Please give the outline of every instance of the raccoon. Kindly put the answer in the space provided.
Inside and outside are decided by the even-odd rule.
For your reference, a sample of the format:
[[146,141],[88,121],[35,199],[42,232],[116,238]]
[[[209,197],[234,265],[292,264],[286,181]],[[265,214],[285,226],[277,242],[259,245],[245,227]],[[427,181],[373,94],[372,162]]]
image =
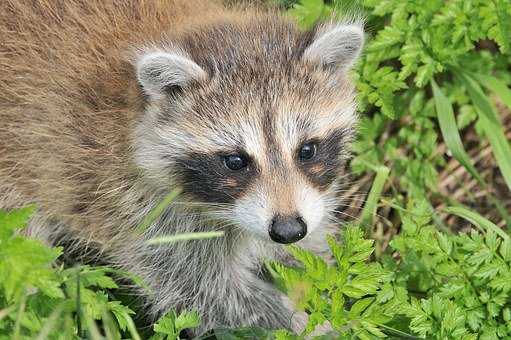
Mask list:
[[[305,32],[280,13],[250,6],[228,7],[217,1],[162,0],[156,1],[87,0],[2,0],[0,8],[0,209],[10,209],[33,203],[38,207],[30,222],[28,233],[53,245],[65,244],[65,252],[79,258],[86,255],[141,276],[150,289],[140,291],[147,303],[147,315],[154,319],[171,309],[200,311],[201,324],[193,333],[201,334],[215,327],[259,326],[272,329],[285,328],[300,332],[306,320],[263,274],[264,260],[288,261],[284,244],[294,243],[323,255],[327,250],[325,236],[337,232],[339,224],[334,217],[346,173],[345,164],[356,121],[354,86],[348,75],[362,48],[364,37],[361,21],[325,22]],[[224,231],[224,237],[155,245],[146,242],[154,237],[200,231]],[[182,192],[144,232],[137,229],[148,213],[175,187]]]

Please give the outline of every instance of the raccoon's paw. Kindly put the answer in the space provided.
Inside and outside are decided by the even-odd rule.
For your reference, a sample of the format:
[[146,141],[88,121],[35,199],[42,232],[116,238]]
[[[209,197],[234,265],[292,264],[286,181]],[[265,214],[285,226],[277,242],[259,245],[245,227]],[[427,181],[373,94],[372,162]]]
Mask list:
[[306,336],[306,339],[311,339],[316,336],[319,336],[329,334],[333,334],[334,330],[331,325],[329,321],[325,321],[323,324],[316,326],[316,327],[312,333]]
[[305,329],[308,322],[308,315],[304,312],[294,311],[292,315],[291,316],[291,330],[296,334],[301,334]]
[[[305,329],[307,325],[309,319],[309,315],[305,312],[297,311],[295,307],[293,302],[285,295],[283,298],[284,305],[293,311],[291,317],[291,330],[296,334],[301,334]],[[316,336],[325,335],[334,332],[334,331],[329,321],[325,321],[323,324],[316,326],[313,332],[305,337],[307,339],[311,339]]]
[[[306,326],[308,322],[308,315],[304,312],[295,312],[293,316],[293,330],[296,334],[300,334],[304,331]],[[314,330],[309,334],[306,335],[305,338],[307,340],[313,339],[317,336],[321,336],[329,334],[334,336],[334,331],[329,321],[325,321],[323,324],[316,326]]]

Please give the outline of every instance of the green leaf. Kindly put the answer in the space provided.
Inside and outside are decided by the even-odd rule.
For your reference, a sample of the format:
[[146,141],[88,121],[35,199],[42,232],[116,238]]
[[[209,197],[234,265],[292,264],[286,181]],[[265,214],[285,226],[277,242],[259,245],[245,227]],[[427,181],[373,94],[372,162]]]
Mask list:
[[498,20],[498,24],[499,34],[497,40],[500,45],[501,49],[503,53],[509,52],[510,48],[511,28],[511,22],[510,5],[508,0],[494,0],[493,3],[494,3]]
[[480,229],[481,231],[486,232],[492,231],[496,233],[501,236],[504,241],[509,240],[510,236],[501,229],[493,223],[479,214],[462,207],[449,207],[444,209],[445,212],[457,215],[467,220]]
[[175,320],[176,316],[174,312],[172,311],[171,311],[157,321],[153,326],[154,331],[157,333],[165,334],[170,339],[177,339],[177,338],[179,334],[176,330],[175,325]]
[[502,243],[501,242],[500,253],[501,255],[505,261],[511,262],[511,241],[509,238],[505,238],[507,239],[504,239]]
[[114,315],[117,320],[118,323],[121,330],[125,331],[129,326],[130,322],[132,322],[130,315],[136,314],[135,313],[135,312],[129,308],[123,305],[118,301],[109,301],[108,304],[108,308]]
[[448,148],[451,152],[454,158],[460,162],[475,179],[480,183],[484,182],[481,176],[473,165],[471,160],[464,148],[459,134],[451,103],[449,100],[443,93],[434,80],[432,78],[431,82],[438,119],[443,138]]
[[448,235],[441,233],[437,233],[437,237],[438,243],[440,247],[443,251],[449,255],[451,254],[453,248],[453,244],[452,240],[448,237]]
[[432,63],[428,63],[423,65],[418,68],[417,73],[417,74],[414,80],[416,84],[418,87],[422,87],[427,84],[428,81],[432,78],[434,70],[434,66]]
[[0,241],[4,240],[13,235],[14,230],[21,228],[26,226],[31,216],[35,210],[35,206],[28,206],[23,208],[15,210],[10,211],[6,211],[0,210]]
[[194,311],[190,312],[182,311],[179,315],[175,320],[175,327],[178,331],[179,332],[183,330],[188,328],[192,328],[196,327],[200,325],[200,320],[198,312]]
[[390,26],[386,26],[383,30],[379,31],[375,39],[371,42],[367,48],[367,51],[372,52],[379,51],[383,49],[388,48],[402,41],[404,36],[404,32],[397,28]]
[[107,269],[100,267],[93,267],[85,266],[81,268],[80,275],[81,281],[85,287],[96,286],[102,288],[107,288],[111,289],[113,288],[117,288],[118,286],[112,278],[107,275]]
[[356,288],[350,285],[345,285],[342,290],[343,293],[348,296],[354,298],[361,298],[366,295],[366,292],[364,290]]
[[326,9],[323,0],[303,0],[299,3],[294,5],[293,8],[288,11],[288,14],[294,17],[298,22],[300,26],[304,29],[310,29],[316,22],[322,18],[325,13]]
[[494,155],[503,177],[510,191],[511,191],[511,147],[504,133],[502,124],[492,105],[481,89],[477,82],[468,75],[464,73],[459,73],[461,79],[466,87],[479,115],[480,124],[484,130],[485,134],[489,141]]
[[353,319],[359,318],[366,308],[374,301],[374,297],[369,297],[367,298],[361,299],[356,302],[351,308],[348,314],[349,317]]
[[472,74],[473,77],[480,82],[490,91],[496,94],[505,105],[511,110],[511,89],[508,88],[504,82],[499,79],[492,76],[479,74]]
[[374,216],[376,215],[377,205],[383,191],[384,186],[389,175],[390,171],[387,167],[383,166],[376,167],[368,164],[368,166],[373,167],[376,172],[376,176],[373,182],[371,189],[359,218],[360,224],[366,227],[366,233],[369,233],[370,229],[373,224]]
[[316,327],[323,324],[326,320],[325,316],[320,312],[317,311],[310,314],[309,317],[306,328],[306,333],[310,333],[313,332]]

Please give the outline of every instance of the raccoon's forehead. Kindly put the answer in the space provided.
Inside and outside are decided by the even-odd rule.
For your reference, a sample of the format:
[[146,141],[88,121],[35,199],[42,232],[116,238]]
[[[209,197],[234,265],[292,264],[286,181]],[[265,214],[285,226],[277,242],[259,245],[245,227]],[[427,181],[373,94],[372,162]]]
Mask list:
[[[160,100],[159,117],[159,132],[179,152],[188,150],[205,153],[242,148],[254,155],[264,152],[263,147],[271,140],[276,140],[290,149],[298,143],[310,138],[323,138],[333,131],[352,129],[355,118],[353,85],[346,77],[346,70],[356,57],[363,39],[361,28],[343,25],[306,32],[299,31],[295,25],[277,18],[264,16],[255,20],[249,20],[250,24],[238,23],[215,25],[202,30],[190,32],[175,41],[185,52],[176,54],[154,53],[142,58],[139,67],[139,78],[147,93]],[[184,86],[177,96],[160,95],[159,89],[168,82]],[[164,68],[173,65],[171,71]],[[187,82],[187,76],[194,81]]]
[[313,38],[314,32],[303,32],[297,29],[296,25],[276,17],[263,15],[259,17],[244,18],[228,23],[216,23],[212,25],[206,25],[201,29],[188,32],[176,39],[176,43],[181,46],[193,59],[210,74],[215,73],[226,74],[239,66],[249,72],[257,69],[262,66],[281,64],[284,65],[298,59]]
[[254,156],[274,151],[277,145],[279,150],[292,152],[299,144],[311,139],[324,139],[335,131],[351,131],[355,120],[355,106],[349,86],[337,88],[335,92],[312,84],[312,80],[309,87],[294,86],[277,78],[264,88],[263,83],[258,87],[253,84],[246,86],[230,86],[223,85],[213,91],[206,93],[193,93],[182,102],[161,112],[162,116],[171,116],[175,119],[162,120],[160,130],[179,152],[191,152],[210,153],[243,150]]

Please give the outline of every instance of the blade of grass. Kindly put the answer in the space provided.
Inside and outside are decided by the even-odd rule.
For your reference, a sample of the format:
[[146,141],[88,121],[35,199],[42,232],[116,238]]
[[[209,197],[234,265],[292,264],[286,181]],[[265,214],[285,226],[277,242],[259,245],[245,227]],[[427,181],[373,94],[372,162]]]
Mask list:
[[102,310],[103,330],[107,340],[119,340],[120,336],[119,331],[114,321],[106,307],[103,307]]
[[504,239],[510,239],[509,235],[496,225],[492,222],[479,214],[469,210],[469,209],[462,207],[448,207],[444,209],[445,212],[459,216],[465,219],[484,232],[491,230],[496,233]]
[[[453,111],[452,104],[449,100],[443,93],[434,80],[431,81],[431,82],[438,119],[443,138],[448,148],[451,152],[454,158],[463,165],[468,172],[477,180],[483,189],[487,189],[488,185],[481,176],[472,163],[472,161],[464,148],[458,129]],[[509,228],[511,228],[511,217],[507,211],[506,207],[496,198],[492,195],[488,195],[488,199],[496,208],[505,221]]]
[[21,298],[21,300],[19,306],[18,311],[15,322],[13,334],[12,339],[16,340],[20,339],[21,325],[21,320],[25,311],[27,297],[27,293],[25,292],[24,292]]
[[124,316],[124,318],[125,318],[128,330],[133,340],[141,340],[141,338],[136,328],[132,318],[131,317],[131,316],[126,313]]
[[479,81],[485,87],[490,91],[496,94],[507,107],[511,110],[511,89],[508,88],[504,82],[499,79],[492,76],[485,75],[479,74],[472,74],[472,77]]
[[63,303],[60,303],[52,312],[46,321],[44,325],[39,333],[35,339],[36,340],[43,340],[48,339],[48,336],[57,322],[59,318],[62,314],[64,310],[64,308]]
[[76,276],[76,284],[77,288],[76,289],[76,316],[77,334],[81,337],[85,336],[84,335],[83,324],[83,312],[81,306],[81,295],[80,288],[81,282],[80,277],[80,273],[77,269]]
[[120,278],[125,279],[131,280],[136,286],[142,288],[148,292],[149,294],[152,291],[149,285],[145,282],[144,282],[143,278],[136,274],[130,273],[129,271],[121,270],[121,269],[106,267],[105,265],[104,269],[109,272],[120,277]]
[[147,243],[151,245],[171,243],[181,241],[195,240],[212,238],[221,237],[224,235],[224,231],[213,231],[211,232],[204,232],[184,233],[172,235],[158,237],[148,240]]
[[503,39],[499,40],[501,51],[505,53],[509,52],[510,46],[510,42],[509,38],[511,35],[511,17],[509,13],[509,1],[496,1],[494,0],[493,3],[495,7],[495,13],[497,14],[498,22],[497,29],[499,29]]
[[101,336],[101,333],[94,319],[90,315],[86,314],[85,316],[86,326],[88,331],[89,339],[94,340],[101,340],[105,339]]
[[474,166],[469,156],[466,152],[462,143],[455,118],[451,102],[443,93],[434,80],[431,80],[432,91],[433,91],[435,105],[440,128],[445,143],[455,159],[463,165],[466,169],[480,184],[484,183],[482,178]]
[[390,172],[389,168],[382,166],[371,166],[376,173],[375,178],[365,204],[359,218],[359,222],[365,229],[366,234],[369,233],[374,221],[374,217],[376,213],[378,203],[382,193],[385,184]]
[[402,331],[383,324],[377,324],[378,326],[379,327],[383,329],[385,333],[389,335],[393,335],[400,339],[409,339],[418,340],[422,339],[422,338],[406,333]]
[[163,200],[147,214],[143,220],[139,225],[137,229],[142,234],[156,219],[162,215],[165,210],[175,199],[182,191],[179,189],[174,189],[162,199]]
[[498,166],[510,191],[511,189],[511,147],[505,136],[503,127],[498,116],[491,103],[480,87],[478,83],[468,75],[462,72],[458,72],[459,76],[466,87],[470,97],[476,109],[481,125],[484,130],[485,134],[489,141]]

